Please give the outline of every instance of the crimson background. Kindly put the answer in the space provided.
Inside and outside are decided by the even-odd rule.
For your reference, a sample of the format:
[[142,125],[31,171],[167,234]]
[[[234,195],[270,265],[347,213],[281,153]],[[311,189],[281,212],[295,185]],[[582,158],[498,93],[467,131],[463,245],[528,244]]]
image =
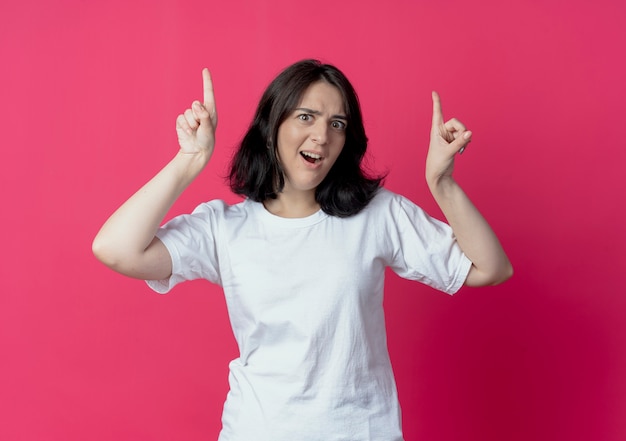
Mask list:
[[246,128],[263,88],[282,67],[307,56],[338,64],[352,80],[361,97],[371,146],[371,167],[390,172],[386,186],[409,197],[440,218],[423,180],[431,108],[430,89],[441,92],[446,117],[458,116],[475,132],[471,147],[458,161],[456,176],[496,230],[516,268],[515,278],[499,288],[465,289],[452,298],[390,274],[385,303],[392,360],[397,377],[407,440],[621,440],[626,438],[626,331],[624,287],[624,159],[626,3],[622,1],[354,1],[125,1],[28,1],[0,3],[0,109],[2,210],[0,236],[2,246],[0,312],[0,440],[215,440],[227,386],[227,362],[237,355],[220,290],[204,282],[190,282],[166,297],[153,294],[143,283],[111,273],[91,256],[90,243],[99,227],[116,206],[164,165],[176,150],[174,117],[201,94],[201,67],[212,68],[220,114],[217,149],[209,168],[176,203],[171,215],[190,210],[200,201],[217,197],[236,202],[222,181],[232,149]]

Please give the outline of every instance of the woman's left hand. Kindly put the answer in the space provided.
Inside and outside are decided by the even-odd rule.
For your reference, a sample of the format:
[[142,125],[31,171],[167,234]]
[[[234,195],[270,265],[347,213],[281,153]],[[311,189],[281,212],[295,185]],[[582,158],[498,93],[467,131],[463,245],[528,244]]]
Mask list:
[[455,118],[449,120],[444,122],[440,98],[436,91],[432,91],[433,108],[432,123],[429,149],[426,164],[426,180],[430,186],[437,185],[442,179],[451,178],[453,173],[455,156],[463,152],[471,140],[472,133],[466,129],[465,125]]

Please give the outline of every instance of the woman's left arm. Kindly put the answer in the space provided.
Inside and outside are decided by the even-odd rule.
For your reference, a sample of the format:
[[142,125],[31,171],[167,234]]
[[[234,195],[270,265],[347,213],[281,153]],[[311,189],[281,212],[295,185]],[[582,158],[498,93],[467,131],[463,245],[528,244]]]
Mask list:
[[443,116],[440,99],[437,93],[433,91],[433,114],[430,143],[426,165],[426,179],[430,190],[452,229],[462,250],[473,263],[465,283],[469,286],[481,286],[494,285],[504,282],[512,276],[513,268],[496,235],[484,218],[452,176],[455,157],[466,149],[473,135],[461,122],[454,118],[445,122]]

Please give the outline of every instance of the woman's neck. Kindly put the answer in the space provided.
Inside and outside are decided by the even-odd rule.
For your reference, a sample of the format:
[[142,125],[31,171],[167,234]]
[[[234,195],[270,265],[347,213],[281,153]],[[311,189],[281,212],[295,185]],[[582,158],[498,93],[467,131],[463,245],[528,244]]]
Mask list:
[[287,218],[301,218],[309,216],[320,210],[320,206],[315,199],[315,192],[309,192],[305,193],[297,192],[298,193],[293,192],[287,193],[281,192],[276,199],[266,199],[263,203],[267,211],[277,216]]

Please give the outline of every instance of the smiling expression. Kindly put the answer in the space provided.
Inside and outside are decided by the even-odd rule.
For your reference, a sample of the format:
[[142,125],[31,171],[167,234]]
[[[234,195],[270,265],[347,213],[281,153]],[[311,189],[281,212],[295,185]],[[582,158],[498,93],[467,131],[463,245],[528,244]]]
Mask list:
[[347,119],[343,101],[340,91],[334,86],[324,81],[319,81],[312,84],[305,90],[299,103],[280,125],[278,130],[277,151],[279,160],[284,171],[285,183],[283,193],[293,193],[302,192],[310,196],[327,175],[343,149],[346,136]]

